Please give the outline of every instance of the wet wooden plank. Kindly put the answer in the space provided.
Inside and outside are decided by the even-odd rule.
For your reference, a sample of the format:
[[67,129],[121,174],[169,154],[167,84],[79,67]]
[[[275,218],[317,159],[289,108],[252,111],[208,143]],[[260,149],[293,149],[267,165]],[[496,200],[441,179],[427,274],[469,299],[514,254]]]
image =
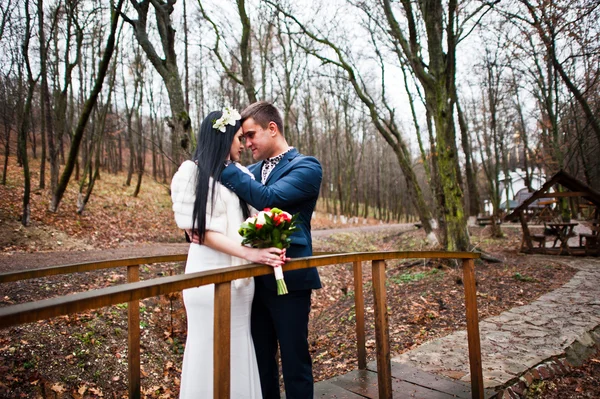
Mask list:
[[439,391],[426,388],[419,385],[412,384],[408,382],[393,378],[392,381],[393,397],[402,399],[407,398],[432,399],[451,399],[456,398],[455,396]]
[[328,381],[323,381],[315,384],[314,398],[325,398],[348,399],[364,399],[365,397],[343,388]]
[[[392,362],[392,377],[417,385],[429,388],[430,389],[443,392],[459,398],[463,398],[467,399],[471,398],[471,389],[469,384],[451,379],[449,378],[428,373],[408,365],[396,362]],[[376,367],[376,363],[372,363],[372,367]]]
[[[329,383],[354,393],[359,397],[370,398],[374,399],[379,398],[379,391],[377,383],[377,374],[371,371],[363,370],[356,370],[345,375],[326,381]],[[394,398],[411,398],[434,399],[445,399],[456,398],[455,395],[432,389],[395,378],[392,378],[392,392]]]
[[[472,398],[471,387],[469,383],[456,380],[447,377],[426,372],[409,365],[392,361],[392,377],[433,390],[445,393],[457,398],[469,399]],[[487,388],[484,392],[484,397],[489,399],[497,393],[493,390]],[[368,371],[376,372],[377,366],[376,362],[371,362],[367,366]]]
[[328,382],[352,392],[363,397],[370,398],[378,398],[378,386],[377,382],[378,380],[377,373],[367,370],[356,370],[347,374],[328,380]]

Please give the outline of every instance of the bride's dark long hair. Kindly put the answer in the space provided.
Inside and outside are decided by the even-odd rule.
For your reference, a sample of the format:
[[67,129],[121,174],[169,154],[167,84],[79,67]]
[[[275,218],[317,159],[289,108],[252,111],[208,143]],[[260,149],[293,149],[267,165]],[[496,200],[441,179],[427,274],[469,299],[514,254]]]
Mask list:
[[[235,135],[241,126],[241,121],[238,120],[234,126],[226,125],[225,133],[213,128],[214,123],[223,115],[222,111],[213,111],[204,118],[197,136],[197,147],[192,159],[197,164],[196,189],[196,194],[193,212],[193,229],[197,231],[201,243],[204,242],[206,227],[206,216],[208,201],[213,205],[215,201],[215,187],[225,166],[224,163],[229,153]],[[240,200],[244,217],[248,217],[248,208],[246,204]],[[213,178],[212,187],[209,187],[211,177]],[[208,197],[211,191],[211,198]],[[211,213],[214,206],[211,206]]]

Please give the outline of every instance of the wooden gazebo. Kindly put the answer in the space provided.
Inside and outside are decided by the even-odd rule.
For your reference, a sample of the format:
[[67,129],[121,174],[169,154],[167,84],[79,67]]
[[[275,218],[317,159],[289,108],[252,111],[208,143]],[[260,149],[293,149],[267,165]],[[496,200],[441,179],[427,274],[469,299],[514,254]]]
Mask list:
[[[600,216],[600,193],[564,171],[560,170],[542,186],[504,218],[507,221],[520,221],[523,232],[523,238],[521,242],[521,252],[528,253],[538,253],[568,255],[598,255],[600,251],[598,247],[597,225],[593,225],[592,234],[581,234],[588,239],[579,240],[586,244],[571,248],[568,244],[568,240],[573,234],[574,226],[578,224],[567,221],[558,222],[554,221],[544,224],[544,234],[531,234],[528,224],[527,212],[529,205],[540,199],[554,199],[566,197],[576,197],[583,198],[593,209],[593,218],[596,224]],[[553,237],[555,243],[551,249],[546,247],[546,237]],[[561,186],[568,191],[559,191],[557,186]],[[534,248],[534,242],[540,244]],[[554,192],[549,191],[554,187]],[[557,242],[561,244],[556,247]]]

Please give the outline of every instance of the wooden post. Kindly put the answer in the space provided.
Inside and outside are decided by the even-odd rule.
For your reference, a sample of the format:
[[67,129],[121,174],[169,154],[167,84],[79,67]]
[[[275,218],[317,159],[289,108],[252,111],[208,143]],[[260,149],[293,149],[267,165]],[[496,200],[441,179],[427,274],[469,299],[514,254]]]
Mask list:
[[214,326],[213,373],[213,395],[214,399],[230,398],[230,330],[231,308],[231,281],[215,284],[214,313]]
[[391,363],[389,340],[389,333],[386,291],[385,282],[386,278],[385,273],[385,260],[373,260],[372,265],[373,291],[374,297],[376,345],[377,359],[378,386],[379,399],[392,399]]
[[[140,325],[139,302],[138,300],[128,302],[128,366],[129,388],[129,398],[133,399],[137,399],[141,398],[140,367]],[[127,266],[128,283],[139,281],[139,265]]]
[[473,259],[463,259],[463,277],[465,293],[466,314],[469,352],[469,357],[471,380],[472,398],[484,399],[484,392],[479,329],[476,292],[476,283]]
[[357,346],[358,368],[364,371],[367,367],[366,359],[365,338],[364,306],[363,282],[362,265],[362,261],[356,261],[353,263],[354,281],[355,305],[356,332],[357,336]]

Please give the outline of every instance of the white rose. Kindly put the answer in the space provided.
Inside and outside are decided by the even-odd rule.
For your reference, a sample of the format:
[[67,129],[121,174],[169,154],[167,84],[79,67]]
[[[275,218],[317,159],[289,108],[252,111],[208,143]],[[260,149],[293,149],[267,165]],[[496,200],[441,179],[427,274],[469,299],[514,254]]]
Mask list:
[[266,223],[266,219],[265,216],[267,213],[268,212],[261,211],[257,216],[256,220],[256,224],[259,225],[263,225]]

